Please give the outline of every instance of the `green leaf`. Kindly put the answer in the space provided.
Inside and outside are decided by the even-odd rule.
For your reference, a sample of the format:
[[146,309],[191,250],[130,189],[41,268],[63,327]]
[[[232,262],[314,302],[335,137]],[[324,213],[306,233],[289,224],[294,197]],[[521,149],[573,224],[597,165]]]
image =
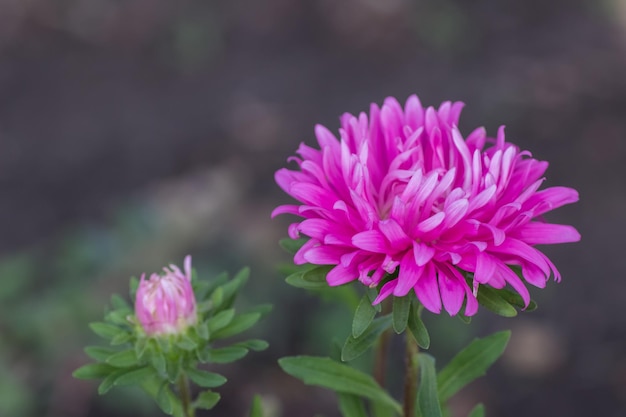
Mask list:
[[212,293],[210,298],[211,304],[213,308],[218,309],[220,307],[224,300],[224,290],[222,286],[220,286],[215,289]]
[[279,241],[279,246],[284,249],[288,253],[294,255],[310,238],[290,239],[292,238],[284,238]]
[[185,335],[184,335],[176,342],[176,346],[184,350],[189,351],[196,349],[198,345],[194,340],[189,337]]
[[393,329],[397,334],[401,334],[406,329],[409,316],[411,303],[411,299],[409,296],[399,297],[393,296],[393,308],[392,312],[393,320]]
[[485,417],[485,409],[483,404],[481,403],[479,403],[473,408],[468,416],[469,417]]
[[227,309],[222,311],[221,311],[212,317],[207,320],[207,325],[209,333],[210,334],[227,326],[232,321],[235,316],[235,309]]
[[391,314],[386,316],[380,317],[372,321],[370,325],[359,337],[354,338],[351,334],[347,339],[343,347],[341,357],[343,361],[350,361],[360,356],[370,348],[378,339],[380,335],[390,327],[392,320]]
[[249,417],[264,417],[262,403],[262,399],[260,395],[255,395],[253,399],[249,415]]
[[218,393],[211,391],[205,391],[201,392],[193,403],[193,407],[197,409],[202,409],[209,410],[213,408],[217,404],[221,397]]
[[129,367],[137,365],[138,359],[134,348],[132,349],[122,351],[110,356],[106,359],[106,363],[112,366],[117,367]]
[[363,400],[358,396],[353,394],[337,393],[338,403],[341,414],[344,417],[367,417],[367,412]]
[[130,278],[129,289],[129,293],[130,299],[135,299],[135,295],[139,285],[139,279],[134,276]]
[[131,308],[127,301],[120,296],[116,294],[113,294],[111,298],[111,304],[115,310],[131,310]]
[[195,383],[200,386],[204,388],[212,388],[220,386],[224,384],[227,380],[226,378],[219,374],[197,369],[192,368],[185,371],[189,378]]
[[128,342],[132,340],[132,334],[124,330],[122,330],[111,339],[111,342],[110,340],[111,345],[120,345]]
[[438,376],[438,383],[440,399],[443,403],[467,384],[477,378],[485,374],[486,370],[495,362],[504,351],[510,337],[510,331],[501,331],[481,339],[475,339],[465,348],[455,356],[445,368],[441,370]]
[[499,315],[506,317],[513,317],[518,314],[516,309],[508,302],[500,296],[499,291],[485,285],[480,285],[478,289],[477,298],[479,303],[491,311]]
[[250,340],[239,342],[233,345],[235,347],[242,347],[250,350],[257,351],[262,351],[268,348],[269,347],[269,343],[263,340],[257,339],[250,339]]
[[152,377],[156,375],[155,369],[149,366],[137,368],[125,372],[120,375],[115,379],[114,384],[115,386],[128,385],[139,384],[145,379]]
[[259,313],[263,318],[273,310],[273,305],[271,304],[261,304],[253,307],[247,310],[248,313]]
[[98,387],[98,391],[99,395],[103,395],[109,391],[113,387],[116,380],[118,378],[126,372],[126,370],[122,369],[111,373],[102,381]]
[[402,413],[400,405],[381,388],[371,376],[364,373],[347,365],[333,361],[329,358],[307,356],[283,357],[278,362],[282,369],[287,373],[301,380],[306,384],[320,386],[330,389],[336,392],[357,395],[389,406],[398,414]]
[[228,347],[220,348],[216,349],[212,349],[209,351],[208,358],[207,362],[216,363],[230,363],[244,357],[248,352],[247,348],[239,347],[235,347],[232,346]]
[[310,290],[320,289],[329,287],[326,281],[326,274],[332,269],[331,266],[326,266],[316,267],[313,265],[305,265],[303,270],[290,275],[286,279],[287,283],[295,287]]
[[441,417],[442,413],[438,397],[437,378],[435,367],[435,361],[433,357],[425,353],[418,354],[418,356],[420,371],[420,380],[418,394],[418,403],[422,416],[429,417]]
[[122,333],[126,333],[126,331],[122,329],[117,326],[111,324],[100,322],[94,322],[89,324],[90,329],[99,336],[105,339],[110,340],[117,336],[118,334]]
[[430,345],[430,337],[427,329],[420,317],[422,308],[424,308],[416,301],[411,304],[411,309],[408,320],[408,326],[411,334],[416,341],[419,346],[424,349],[428,349]]
[[376,314],[376,310],[373,306],[369,296],[366,293],[361,299],[355,311],[354,317],[352,323],[352,336],[355,338],[359,337],[368,327],[374,318]]
[[250,328],[260,319],[261,315],[258,313],[246,313],[237,316],[226,326],[210,335],[211,340],[221,339],[233,336],[242,332]]
[[141,387],[149,396],[153,398],[162,410],[167,414],[175,416],[183,416],[183,411],[181,402],[177,395],[173,393],[169,387],[169,383],[156,375],[155,377],[149,378],[145,380],[141,383]]
[[99,379],[104,378],[113,372],[115,372],[115,368],[109,365],[101,363],[91,363],[83,366],[79,368],[72,373],[73,377],[80,379]]
[[203,323],[199,323],[196,327],[196,331],[198,335],[201,339],[206,341],[209,340],[210,334],[209,336],[208,324],[205,322],[201,322]]
[[84,350],[87,355],[91,358],[101,362],[107,361],[105,360],[112,355],[117,354],[118,350],[111,348],[107,347],[95,346],[87,346]]
[[518,293],[507,289],[501,289],[497,290],[499,295],[506,301],[512,305],[521,309],[526,312],[530,312],[535,310],[537,307],[536,301],[530,300],[529,304],[526,307],[524,301]]

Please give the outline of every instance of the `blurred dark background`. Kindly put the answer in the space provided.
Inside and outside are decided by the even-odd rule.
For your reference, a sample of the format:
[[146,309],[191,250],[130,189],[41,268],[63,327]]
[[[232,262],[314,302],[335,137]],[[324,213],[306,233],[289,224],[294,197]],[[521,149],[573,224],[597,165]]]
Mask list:
[[331,393],[305,386],[281,373],[274,360],[295,353],[324,354],[329,347],[328,330],[347,335],[351,313],[285,285],[275,266],[289,260],[276,243],[286,232],[287,218],[268,219],[273,206],[290,201],[273,182],[273,174],[302,141],[314,143],[313,124],[322,123],[335,132],[342,111],[359,112],[391,95],[402,101],[416,92],[425,104],[436,105],[447,99],[467,102],[460,126],[465,133],[482,124],[492,136],[500,124],[507,125],[507,138],[551,163],[547,184],[572,186],[580,191],[582,201],[549,214],[553,222],[574,224],[583,235],[582,243],[544,248],[565,276],[562,283],[534,293],[540,310],[504,321],[482,310],[469,327],[454,318],[436,317],[429,320],[434,352],[441,365],[472,337],[511,327],[514,335],[505,357],[483,378],[461,392],[454,402],[454,416],[464,416],[477,401],[485,401],[489,416],[626,416],[626,281],[623,276],[626,224],[626,6],[625,0],[483,1],[437,0],[230,0],[201,1],[139,0],[0,0],[0,415],[9,417],[156,416],[160,413],[136,391],[117,389],[100,399],[93,383],[71,379],[70,372],[87,361],[81,346],[96,342],[86,323],[100,319],[111,292],[127,294],[129,276],[154,271],[191,253],[202,277],[248,265],[254,270],[241,305],[270,302],[277,307],[255,333],[271,341],[271,348],[236,365],[219,368],[231,380],[221,391],[224,398],[214,415],[243,417],[254,393],[262,393],[272,416],[337,416]]

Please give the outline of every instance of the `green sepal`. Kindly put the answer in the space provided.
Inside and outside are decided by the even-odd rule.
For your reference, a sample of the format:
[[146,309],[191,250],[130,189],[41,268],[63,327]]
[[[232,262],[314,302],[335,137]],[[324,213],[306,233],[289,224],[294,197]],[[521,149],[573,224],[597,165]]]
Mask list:
[[99,379],[104,378],[116,371],[116,368],[106,364],[102,363],[91,363],[83,366],[77,369],[72,373],[73,377],[80,379]]
[[429,349],[430,343],[430,337],[427,329],[425,325],[421,319],[421,313],[424,307],[418,303],[415,299],[411,304],[410,312],[407,325],[412,336],[416,341],[419,347],[423,349]]
[[342,350],[341,359],[345,362],[350,361],[358,357],[364,353],[378,340],[379,336],[391,326],[392,320],[391,314],[373,320],[370,325],[360,336],[356,338],[351,335],[348,336]]
[[475,339],[465,348],[460,352],[439,372],[438,379],[438,388],[440,401],[444,402],[466,385],[475,379],[485,374],[487,370],[501,355],[505,349],[510,337],[510,331],[501,331],[481,339]]
[[435,360],[430,354],[422,353],[418,355],[420,371],[420,382],[417,396],[418,398],[418,406],[422,416],[427,417],[442,417],[442,412],[438,395],[437,376],[435,368]]
[[108,357],[105,361],[109,365],[120,368],[131,367],[137,365],[138,359],[134,348],[118,352]]
[[111,373],[103,379],[103,381],[99,384],[98,389],[98,394],[103,395],[109,391],[110,389],[114,387],[114,383],[117,379],[119,377],[128,371],[124,369],[120,369]]
[[308,238],[293,239],[289,238],[284,238],[279,240],[279,246],[283,249],[290,254],[295,255],[300,248],[310,239]]
[[352,323],[352,336],[357,339],[369,326],[373,320],[376,314],[376,310],[372,304],[372,302],[368,294],[366,292],[361,299],[355,311],[354,317]]
[[213,408],[219,401],[221,397],[220,394],[209,390],[200,393],[196,399],[192,404],[192,407],[196,409],[202,409],[209,410]]
[[409,296],[399,297],[394,296],[393,299],[392,309],[393,325],[393,329],[397,334],[401,334],[406,329],[409,317],[411,303],[411,299]]
[[310,290],[322,289],[328,287],[326,276],[333,266],[318,266],[307,264],[300,267],[300,271],[294,273],[290,275],[285,279],[288,284],[298,288]]
[[204,388],[213,388],[218,387],[224,384],[227,380],[225,377],[219,374],[202,370],[192,368],[184,371],[190,379],[195,383],[200,386]]
[[372,400],[388,407],[398,414],[402,413],[401,407],[371,376],[349,366],[332,360],[330,358],[307,356],[295,356],[278,359],[279,364],[285,372],[301,380],[306,384],[324,387],[339,393],[351,394]]
[[131,300],[133,300],[136,298],[136,294],[139,284],[139,280],[137,277],[133,276],[130,278],[129,287],[129,295]]
[[518,313],[514,306],[503,298],[500,291],[485,285],[479,285],[477,295],[478,302],[483,306],[493,312],[504,317],[515,317]]

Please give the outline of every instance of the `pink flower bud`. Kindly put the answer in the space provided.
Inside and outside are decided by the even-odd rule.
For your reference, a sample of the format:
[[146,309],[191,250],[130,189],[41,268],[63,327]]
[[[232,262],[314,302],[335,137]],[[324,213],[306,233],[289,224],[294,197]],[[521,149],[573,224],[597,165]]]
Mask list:
[[164,267],[165,275],[153,273],[147,281],[143,273],[136,294],[135,307],[136,316],[143,329],[148,336],[174,335],[184,333],[187,328],[196,324],[197,320],[196,302],[191,283],[191,256],[187,255],[184,261],[184,274],[176,265],[170,265],[170,269]]

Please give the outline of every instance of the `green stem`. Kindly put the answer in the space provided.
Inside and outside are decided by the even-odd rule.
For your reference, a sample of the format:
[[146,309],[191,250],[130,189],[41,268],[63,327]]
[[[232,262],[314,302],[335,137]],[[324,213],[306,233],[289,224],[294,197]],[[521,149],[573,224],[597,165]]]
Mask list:
[[413,337],[405,332],[406,345],[405,358],[406,366],[406,370],[404,382],[404,402],[403,407],[404,413],[404,417],[415,417],[416,408],[416,403],[418,383],[418,361],[419,347]]
[[177,381],[177,385],[179,393],[181,400],[183,411],[183,415],[186,417],[195,417],[195,411],[191,404],[191,394],[189,381],[185,373],[181,373]]
[[[384,388],[386,379],[388,348],[391,334],[391,330],[386,330],[381,336],[375,349],[374,368],[374,377],[380,386]],[[390,314],[392,307],[389,300],[384,300],[382,306],[382,315]]]

